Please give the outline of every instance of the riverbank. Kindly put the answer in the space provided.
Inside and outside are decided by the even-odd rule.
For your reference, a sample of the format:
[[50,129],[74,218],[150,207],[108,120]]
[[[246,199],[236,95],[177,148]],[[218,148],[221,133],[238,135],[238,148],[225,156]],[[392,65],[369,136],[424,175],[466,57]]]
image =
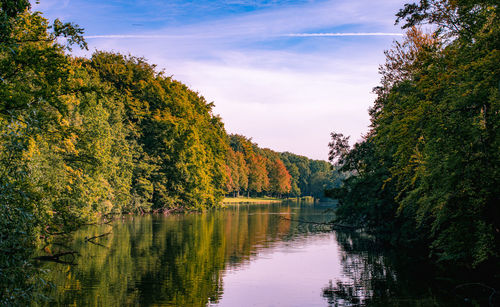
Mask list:
[[281,202],[286,199],[273,198],[271,197],[227,197],[223,199],[222,203],[225,204],[248,203],[274,203]]
[[314,198],[309,196],[304,196],[306,197],[288,198],[284,198],[262,197],[225,197],[222,202],[224,204],[251,203],[274,203],[286,201],[303,201],[314,202]]

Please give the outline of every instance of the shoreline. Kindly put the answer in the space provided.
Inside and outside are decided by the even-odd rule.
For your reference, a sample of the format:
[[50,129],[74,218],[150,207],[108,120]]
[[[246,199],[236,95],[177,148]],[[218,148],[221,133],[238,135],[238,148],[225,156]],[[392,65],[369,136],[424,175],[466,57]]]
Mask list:
[[310,197],[285,198],[262,197],[225,197],[222,201],[223,205],[227,204],[258,203],[262,204],[267,203],[277,203],[287,201],[303,201],[314,202],[314,198]]

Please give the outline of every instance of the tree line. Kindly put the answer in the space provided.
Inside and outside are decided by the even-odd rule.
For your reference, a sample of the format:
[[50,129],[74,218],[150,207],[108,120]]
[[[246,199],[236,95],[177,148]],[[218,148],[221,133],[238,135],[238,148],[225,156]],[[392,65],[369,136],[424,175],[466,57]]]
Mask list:
[[339,175],[327,161],[315,160],[288,152],[279,153],[266,148],[262,149],[250,139],[242,135],[232,134],[229,137],[229,145],[226,157],[226,191],[229,195],[236,196],[242,195],[251,196],[261,196],[265,195],[279,197],[292,197],[311,196],[315,198],[325,198],[324,191],[340,185],[341,179]]
[[[339,221],[361,226],[392,244],[418,247],[426,251],[431,259],[446,263],[459,264],[470,268],[497,267],[500,254],[500,82],[500,30],[498,1],[467,1],[423,0],[417,3],[405,5],[397,15],[397,20],[408,30],[403,41],[395,43],[394,47],[386,52],[386,63],[380,67],[381,83],[375,90],[377,97],[370,111],[371,128],[362,141],[350,148],[348,138],[339,133],[332,133],[330,159],[335,162],[348,177],[341,188],[330,191],[331,195],[339,198],[341,204],[337,212]],[[433,32],[425,32],[419,26],[431,23]]]

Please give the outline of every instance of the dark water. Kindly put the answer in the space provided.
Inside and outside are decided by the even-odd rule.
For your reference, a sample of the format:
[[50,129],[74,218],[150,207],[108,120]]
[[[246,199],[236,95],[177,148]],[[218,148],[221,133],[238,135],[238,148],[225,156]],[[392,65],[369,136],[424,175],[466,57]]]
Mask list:
[[[110,225],[92,226],[77,232],[70,246],[52,246],[52,250],[75,250],[79,254],[74,259],[70,256],[63,259],[74,264],[46,263],[43,267],[50,270],[49,278],[56,286],[50,295],[56,299],[48,305],[57,306],[289,306],[461,306],[465,297],[453,291],[448,282],[436,281],[432,273],[417,266],[404,256],[384,253],[373,246],[373,238],[359,233],[344,233],[328,231],[328,227],[319,224],[301,223],[296,220],[328,222],[333,214],[328,205],[287,203],[268,204],[234,205],[202,214],[129,217]],[[94,244],[84,239],[109,232],[110,234],[93,240]]]

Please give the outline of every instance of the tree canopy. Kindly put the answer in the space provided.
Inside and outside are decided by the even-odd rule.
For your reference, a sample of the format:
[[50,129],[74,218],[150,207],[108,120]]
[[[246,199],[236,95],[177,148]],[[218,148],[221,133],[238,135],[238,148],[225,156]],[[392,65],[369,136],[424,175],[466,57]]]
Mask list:
[[[423,0],[415,4],[407,4],[397,15],[399,20],[408,31],[403,42],[396,42],[393,48],[386,52],[387,63],[380,68],[381,85],[374,90],[378,97],[370,111],[371,128],[363,141],[349,148],[341,134],[332,134],[331,156],[348,176],[342,188],[330,192],[341,199],[338,219],[364,226],[376,233],[385,233],[387,239],[395,243],[419,243],[426,248],[434,259],[474,267],[498,262],[500,246],[500,181],[500,133],[499,129],[500,51],[499,10],[497,1],[467,1]],[[435,32],[425,33],[419,26],[427,23],[434,26]]]

